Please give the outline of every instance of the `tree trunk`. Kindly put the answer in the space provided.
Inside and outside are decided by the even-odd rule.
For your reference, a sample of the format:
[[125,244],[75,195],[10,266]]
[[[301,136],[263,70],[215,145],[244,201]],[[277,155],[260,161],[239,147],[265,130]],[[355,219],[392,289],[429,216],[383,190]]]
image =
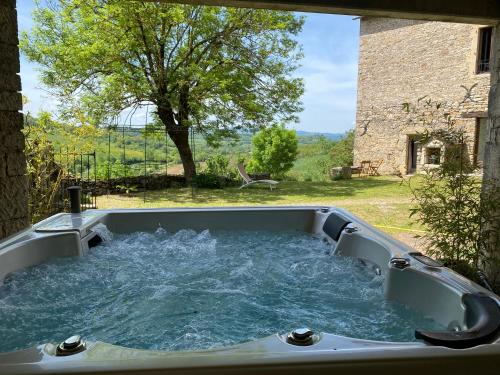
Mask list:
[[165,126],[165,130],[174,143],[179,153],[182,163],[187,184],[190,184],[193,178],[196,174],[196,168],[189,143],[189,128],[180,126],[176,124],[173,111],[168,103],[163,105],[158,105],[157,112],[158,116],[164,125]]
[[175,129],[166,131],[174,143],[178,151],[183,165],[184,171],[184,175],[188,184],[190,184],[193,178],[196,174],[196,168],[193,157],[190,147],[189,142],[189,133],[188,129],[183,129],[181,130]]
[[500,177],[500,26],[498,25],[494,28],[493,39],[491,77],[491,87],[489,96],[488,111],[488,123],[486,132],[487,136],[485,147],[484,165],[483,188],[483,198],[489,197],[490,202],[497,202],[496,206],[490,222],[485,224],[485,230],[483,234],[487,239],[487,246],[486,263],[484,266],[487,275],[490,279],[491,283],[495,284],[496,289],[500,289],[500,225],[499,221],[500,213]]

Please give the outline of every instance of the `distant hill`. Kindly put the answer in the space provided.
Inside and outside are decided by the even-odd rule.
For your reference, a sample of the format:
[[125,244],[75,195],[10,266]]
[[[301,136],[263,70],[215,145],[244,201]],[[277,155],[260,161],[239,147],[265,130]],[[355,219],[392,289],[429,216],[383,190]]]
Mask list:
[[335,141],[336,141],[344,137],[344,134],[336,133],[328,133],[314,132],[302,131],[298,130],[296,134],[300,137],[318,137],[322,136],[330,140]]

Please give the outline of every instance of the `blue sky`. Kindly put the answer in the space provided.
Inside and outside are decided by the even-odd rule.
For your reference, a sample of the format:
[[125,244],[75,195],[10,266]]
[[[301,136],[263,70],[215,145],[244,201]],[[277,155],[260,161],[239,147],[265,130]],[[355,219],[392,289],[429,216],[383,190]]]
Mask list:
[[[359,21],[350,16],[344,16],[320,14],[303,14],[307,18],[299,40],[303,47],[305,56],[302,62],[302,67],[297,71],[297,75],[305,79],[305,95],[303,96],[304,110],[300,115],[300,122],[291,126],[299,130],[335,133],[342,133],[349,129],[353,128],[355,119],[358,49],[359,39]],[[25,106],[25,111],[35,114],[41,109],[57,112],[57,102],[47,94],[38,80],[38,74],[36,64],[30,63],[21,55],[21,75],[23,86],[23,94],[27,96],[30,102]],[[34,6],[31,0],[18,1],[19,30],[29,30],[32,24],[31,17],[31,12]],[[133,123],[144,123],[144,113],[138,113]]]

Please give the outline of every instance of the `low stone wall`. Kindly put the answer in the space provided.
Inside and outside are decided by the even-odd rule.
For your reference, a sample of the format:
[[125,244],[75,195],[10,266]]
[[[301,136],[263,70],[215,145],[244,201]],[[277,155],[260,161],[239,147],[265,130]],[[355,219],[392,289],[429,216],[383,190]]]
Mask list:
[[66,179],[63,186],[78,185],[82,186],[83,190],[92,190],[95,195],[118,194],[126,193],[128,188],[130,193],[135,191],[150,190],[159,190],[168,188],[181,187],[186,186],[186,180],[184,176],[176,175],[151,175],[146,177],[142,176],[126,177],[108,180],[99,180],[94,183],[93,181],[80,181],[77,179]]

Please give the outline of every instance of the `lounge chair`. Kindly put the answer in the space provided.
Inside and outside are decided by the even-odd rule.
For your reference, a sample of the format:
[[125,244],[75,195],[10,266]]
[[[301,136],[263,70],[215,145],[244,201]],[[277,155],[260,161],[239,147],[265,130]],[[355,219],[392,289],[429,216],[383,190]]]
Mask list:
[[270,189],[272,190],[278,183],[277,181],[267,179],[263,179],[259,180],[253,179],[248,175],[243,164],[239,163],[237,167],[240,175],[243,179],[243,183],[240,189],[251,185],[260,183],[263,184],[269,184]]

